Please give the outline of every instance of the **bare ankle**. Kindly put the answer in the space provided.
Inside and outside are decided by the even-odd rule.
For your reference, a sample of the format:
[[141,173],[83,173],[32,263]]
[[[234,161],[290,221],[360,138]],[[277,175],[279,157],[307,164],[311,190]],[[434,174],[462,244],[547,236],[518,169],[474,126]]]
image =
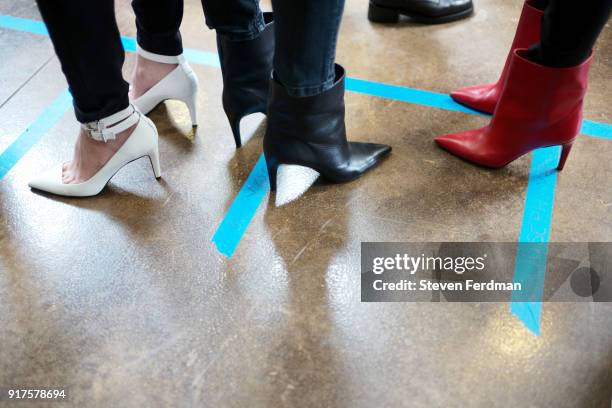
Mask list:
[[150,89],[175,69],[179,64],[167,64],[149,60],[139,55],[138,54],[136,65],[132,77],[132,90],[130,96],[134,99],[139,97]]

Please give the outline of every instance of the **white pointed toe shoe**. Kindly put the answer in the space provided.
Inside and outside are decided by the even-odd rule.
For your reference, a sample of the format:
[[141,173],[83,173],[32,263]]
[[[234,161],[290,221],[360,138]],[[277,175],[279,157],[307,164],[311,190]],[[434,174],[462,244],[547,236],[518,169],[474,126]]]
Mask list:
[[179,100],[185,103],[189,110],[193,127],[197,125],[197,100],[198,82],[197,77],[187,62],[182,54],[177,56],[167,56],[155,54],[138,47],[137,51],[140,56],[149,60],[161,63],[172,64],[179,64],[176,68],[150,89],[132,102],[142,113],[147,114],[163,101],[168,99]]
[[90,137],[98,141],[106,141],[115,139],[115,135],[137,124],[133,132],[121,147],[97,173],[85,182],[73,184],[65,184],[62,180],[62,164],[36,177],[28,183],[31,188],[62,196],[77,197],[87,197],[96,195],[101,192],[112,177],[125,165],[141,157],[149,156],[156,179],[161,177],[158,144],[158,135],[155,125],[145,116],[140,113],[134,106],[130,106],[124,110],[101,120],[82,125],[88,132]]

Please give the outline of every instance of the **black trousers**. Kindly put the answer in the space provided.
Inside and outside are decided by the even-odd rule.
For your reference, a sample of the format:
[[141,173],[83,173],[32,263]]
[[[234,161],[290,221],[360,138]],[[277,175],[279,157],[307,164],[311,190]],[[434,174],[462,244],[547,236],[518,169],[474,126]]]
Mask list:
[[[156,54],[167,55],[178,55],[182,53],[182,41],[179,29],[183,16],[183,0],[163,0],[159,1],[143,0],[132,0],[132,6],[136,15],[137,35],[138,44],[144,49]],[[258,0],[201,0],[208,27],[235,40],[247,40],[253,38],[264,29],[265,25],[259,5]]]
[[[84,1],[80,0],[36,0],[49,33],[74,99],[74,106],[77,119],[83,123],[98,120],[126,108],[129,104],[128,95],[129,86],[122,76],[124,53],[115,17],[113,0]],[[345,0],[274,0],[276,48],[274,68],[279,78],[293,96],[306,96],[321,92],[331,87],[334,81],[334,66],[337,37]],[[134,0],[132,4],[137,17],[138,43],[144,50],[163,55],[178,55],[183,51],[179,28],[183,14],[183,0]],[[207,25],[221,34],[228,36],[233,40],[251,39],[264,29],[264,19],[257,0],[202,0]]]
[[534,5],[544,11],[540,42],[530,47],[529,58],[549,67],[569,67],[579,65],[591,55],[593,47],[601,31],[610,17],[612,6],[612,0],[536,0]]

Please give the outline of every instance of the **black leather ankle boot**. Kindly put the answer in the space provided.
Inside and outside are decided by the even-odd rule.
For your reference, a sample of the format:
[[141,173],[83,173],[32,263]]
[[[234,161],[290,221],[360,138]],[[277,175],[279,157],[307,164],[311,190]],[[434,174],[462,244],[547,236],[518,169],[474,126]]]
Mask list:
[[376,166],[391,150],[390,146],[380,144],[357,142],[348,142],[346,136],[344,95],[345,70],[336,63],[336,82],[332,88],[320,94],[309,97],[293,97],[288,95],[284,87],[275,78],[271,80],[267,128],[264,139],[264,151],[272,191],[276,190],[276,174],[279,165],[290,164],[308,167],[318,172],[325,179],[335,183],[351,181]]
[[224,86],[222,97],[223,108],[228,118],[234,137],[237,148],[241,147],[240,120],[245,116],[258,112],[265,113],[266,109],[274,52],[274,38],[273,13],[265,12],[264,17],[266,28],[254,39],[242,41],[232,41],[223,35],[217,35],[217,43],[221,66]]
[[398,23],[400,15],[405,15],[420,23],[431,24],[445,23],[465,18],[471,15],[473,11],[473,7],[472,0],[370,0],[368,15],[369,21],[384,23]]

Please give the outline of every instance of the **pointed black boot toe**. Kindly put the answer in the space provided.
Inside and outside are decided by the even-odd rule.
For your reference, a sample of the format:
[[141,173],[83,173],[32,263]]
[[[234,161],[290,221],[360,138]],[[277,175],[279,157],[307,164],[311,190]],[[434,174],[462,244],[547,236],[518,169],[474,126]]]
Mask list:
[[332,88],[320,94],[309,97],[293,97],[288,95],[284,87],[275,79],[271,79],[267,129],[264,139],[264,151],[272,190],[276,190],[276,175],[279,165],[296,165],[306,167],[316,171],[326,180],[333,183],[347,182],[355,179],[376,166],[391,151],[391,147],[386,145],[361,142],[348,142],[346,138],[344,92],[345,71],[340,65],[336,64],[336,82]]
[[240,132],[240,122],[243,117],[253,113],[266,113],[267,100],[275,46],[274,35],[273,14],[269,12],[264,13],[265,28],[256,38],[242,41],[233,41],[223,35],[217,35],[217,43],[223,78],[222,104],[229,121],[237,148],[241,147],[242,143]]
[[371,168],[377,165],[379,161],[383,159],[387,154],[391,152],[391,147],[387,145],[364,142],[348,142],[350,154],[350,166],[355,176],[349,179],[350,180],[357,177],[366,172]]

